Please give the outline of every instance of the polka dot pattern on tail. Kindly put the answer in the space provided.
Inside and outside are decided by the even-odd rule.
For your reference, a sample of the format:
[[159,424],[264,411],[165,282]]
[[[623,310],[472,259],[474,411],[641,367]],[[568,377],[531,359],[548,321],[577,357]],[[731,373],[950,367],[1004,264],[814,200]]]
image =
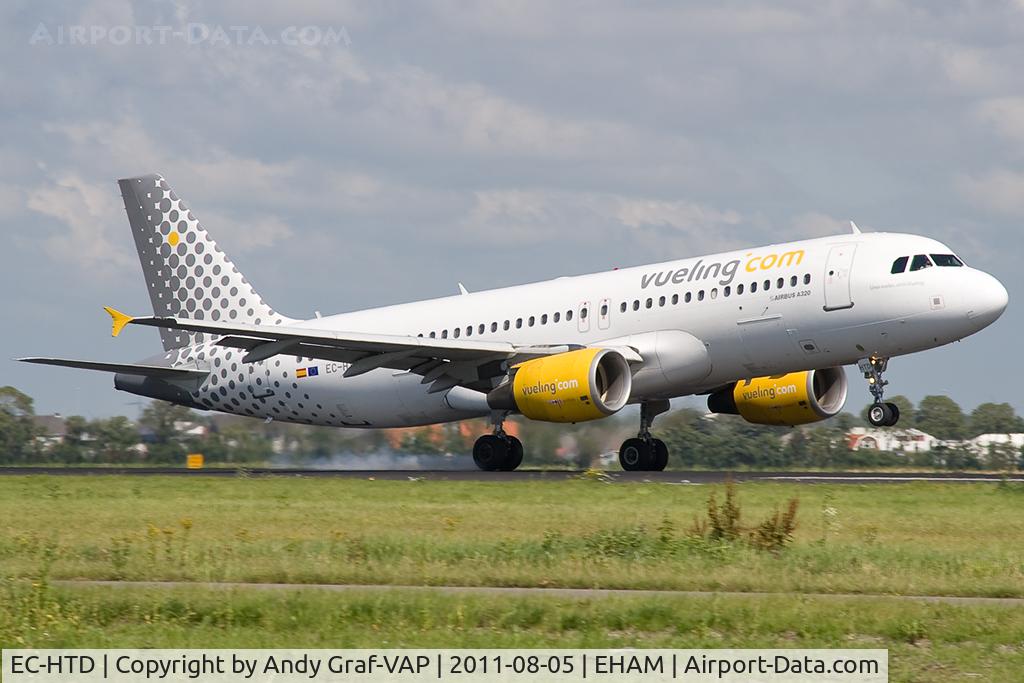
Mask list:
[[[119,184],[141,262],[155,315],[201,320],[206,319],[277,325],[293,322],[275,311],[263,300],[209,235],[190,210],[161,176],[152,174],[120,180]],[[211,341],[209,335],[173,330],[160,330],[165,352]],[[210,289],[215,277],[220,289]]]

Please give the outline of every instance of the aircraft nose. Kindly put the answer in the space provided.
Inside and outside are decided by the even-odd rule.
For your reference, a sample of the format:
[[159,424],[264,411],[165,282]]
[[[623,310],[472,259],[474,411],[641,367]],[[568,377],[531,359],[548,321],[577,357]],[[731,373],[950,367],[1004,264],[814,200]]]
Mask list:
[[986,273],[978,272],[976,279],[972,284],[968,296],[971,304],[967,315],[980,329],[991,324],[1000,317],[1007,307],[1009,299],[1008,292],[1001,282],[994,277]]

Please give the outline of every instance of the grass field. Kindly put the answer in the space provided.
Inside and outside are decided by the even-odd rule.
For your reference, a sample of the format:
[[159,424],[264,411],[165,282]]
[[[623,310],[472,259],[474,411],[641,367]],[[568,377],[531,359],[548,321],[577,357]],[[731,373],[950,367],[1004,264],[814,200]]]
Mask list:
[[267,478],[210,479],[38,476],[0,478],[0,575],[6,577],[0,612],[0,644],[162,646],[315,646],[399,645],[500,646],[581,645],[773,647],[856,646],[890,648],[895,680],[948,680],[959,673],[981,674],[976,680],[1015,680],[1024,669],[1024,610],[1013,606],[916,604],[882,598],[850,600],[807,597],[634,597],[575,600],[553,597],[238,591],[216,593],[203,589],[113,589],[50,587],[50,579],[106,579],[552,586],[707,590],[917,594],[1024,597],[1024,489],[1015,485],[920,484],[815,486],[759,483],[738,485],[743,520],[749,527],[799,496],[798,524],[792,544],[778,553],[757,550],[744,543],[699,539],[689,532],[715,487],[587,481],[498,483]]

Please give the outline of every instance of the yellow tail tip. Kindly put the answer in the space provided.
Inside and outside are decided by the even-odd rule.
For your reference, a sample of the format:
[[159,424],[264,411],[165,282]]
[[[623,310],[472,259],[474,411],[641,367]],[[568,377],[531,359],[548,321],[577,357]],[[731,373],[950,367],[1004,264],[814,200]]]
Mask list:
[[105,307],[104,309],[110,316],[112,320],[112,337],[118,337],[126,325],[132,322],[134,318],[126,314],[120,312],[110,307]]

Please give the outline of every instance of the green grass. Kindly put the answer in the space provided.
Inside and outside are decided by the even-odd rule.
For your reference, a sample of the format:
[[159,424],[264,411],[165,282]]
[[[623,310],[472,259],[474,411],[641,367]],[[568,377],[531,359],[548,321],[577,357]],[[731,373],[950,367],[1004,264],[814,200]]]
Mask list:
[[296,591],[100,588],[57,589],[19,584],[6,586],[0,617],[0,642],[7,646],[48,647],[194,647],[217,648],[266,647],[322,648],[431,647],[486,647],[831,648],[888,648],[893,681],[946,681],[972,674],[971,680],[994,681],[1018,680],[1024,665],[1024,610],[1003,606],[955,606],[898,602],[882,599],[842,599],[762,597],[620,597],[593,599],[426,594],[400,591],[337,593],[316,590]]
[[896,680],[946,680],[966,673],[981,674],[976,680],[1014,680],[1024,668],[1024,610],[1014,606],[925,604],[880,598],[852,599],[803,596],[621,597],[579,600],[555,597],[356,592],[101,588],[50,586],[51,579],[100,579],[553,586],[741,591],[834,592],[1024,597],[1024,488],[1010,484],[810,485],[747,483],[737,485],[745,525],[752,526],[796,495],[801,503],[793,544],[777,554],[693,537],[687,532],[715,487],[578,481],[500,483],[270,478],[219,478],[64,476],[0,477],[0,646],[237,647],[391,646],[888,647]]
[[751,526],[794,495],[801,501],[793,546],[776,555],[743,546],[693,540],[686,532],[703,509],[711,487],[650,484],[607,484],[591,481],[482,483],[365,481],[288,478],[208,479],[39,476],[0,478],[0,567],[6,576],[32,577],[45,565],[51,578],[148,579],[262,582],[500,585],[756,591],[851,592],[1024,597],[1024,490],[1012,485],[919,484],[818,486],[756,483],[738,485],[744,521]]

